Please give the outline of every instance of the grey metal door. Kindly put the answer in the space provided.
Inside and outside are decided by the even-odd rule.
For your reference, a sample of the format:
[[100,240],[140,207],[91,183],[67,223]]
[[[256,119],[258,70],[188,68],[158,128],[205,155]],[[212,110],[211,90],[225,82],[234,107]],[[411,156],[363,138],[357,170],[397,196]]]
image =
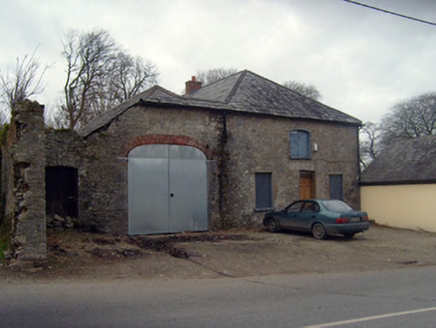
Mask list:
[[153,144],[136,147],[128,155],[128,166],[129,234],[144,234],[189,231],[200,231],[207,230],[207,181],[206,158],[202,152],[194,147],[174,145]]

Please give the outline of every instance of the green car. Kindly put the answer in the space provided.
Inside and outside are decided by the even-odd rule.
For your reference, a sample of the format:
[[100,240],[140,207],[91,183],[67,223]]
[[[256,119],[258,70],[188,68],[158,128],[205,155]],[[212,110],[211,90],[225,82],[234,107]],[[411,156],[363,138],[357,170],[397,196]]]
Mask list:
[[282,229],[287,230],[311,232],[315,239],[325,239],[331,234],[341,234],[347,238],[351,238],[357,233],[365,231],[369,228],[369,220],[366,212],[359,211],[355,211],[348,205],[342,201],[329,199],[307,199],[293,202],[284,209],[280,211],[267,213],[263,219],[263,223],[270,232],[277,232]]

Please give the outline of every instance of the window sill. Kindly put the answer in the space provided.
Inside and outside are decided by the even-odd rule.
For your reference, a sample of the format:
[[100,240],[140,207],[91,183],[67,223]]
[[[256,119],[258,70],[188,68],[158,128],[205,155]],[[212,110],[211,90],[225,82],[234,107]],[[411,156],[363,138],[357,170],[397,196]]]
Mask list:
[[276,209],[272,207],[268,207],[270,208],[255,208],[254,211],[257,212],[264,212],[273,211]]

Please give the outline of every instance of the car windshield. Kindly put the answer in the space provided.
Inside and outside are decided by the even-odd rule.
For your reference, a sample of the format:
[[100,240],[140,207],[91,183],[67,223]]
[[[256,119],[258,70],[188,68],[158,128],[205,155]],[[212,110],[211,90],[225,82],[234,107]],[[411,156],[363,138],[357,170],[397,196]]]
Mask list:
[[350,207],[350,206],[343,202],[338,200],[326,200],[321,202],[326,209],[331,212],[339,212],[343,213],[344,212],[349,212],[354,210]]

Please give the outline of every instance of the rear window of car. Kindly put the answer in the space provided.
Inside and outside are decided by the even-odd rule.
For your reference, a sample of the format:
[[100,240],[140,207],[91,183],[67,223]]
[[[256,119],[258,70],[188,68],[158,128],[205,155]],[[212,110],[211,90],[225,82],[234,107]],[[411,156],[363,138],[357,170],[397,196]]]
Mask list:
[[322,201],[323,206],[329,211],[332,212],[349,212],[354,210],[350,207],[350,206],[345,203],[341,201],[335,200],[331,200],[327,201]]

